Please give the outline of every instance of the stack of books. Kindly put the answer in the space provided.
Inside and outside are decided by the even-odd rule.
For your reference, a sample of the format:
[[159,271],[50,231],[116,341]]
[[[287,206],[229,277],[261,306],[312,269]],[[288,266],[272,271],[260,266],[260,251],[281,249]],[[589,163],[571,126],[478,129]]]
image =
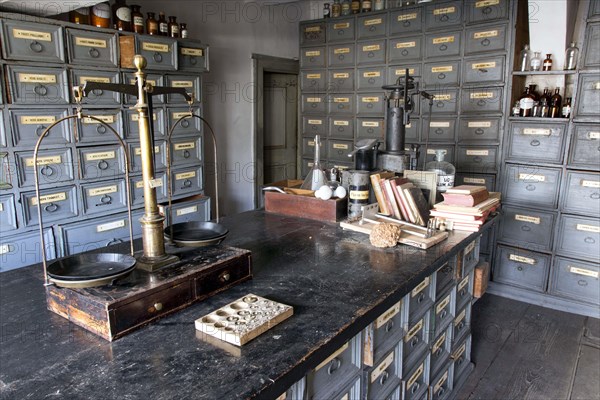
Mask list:
[[421,189],[417,187],[406,178],[398,177],[392,172],[380,172],[370,176],[373,190],[378,203],[381,214],[387,215],[411,223],[426,226],[429,219],[429,207],[428,202]]
[[444,201],[435,205],[431,215],[449,222],[453,229],[472,232],[477,232],[483,224],[491,212],[495,211],[500,206],[500,192],[494,192],[489,193],[484,186],[466,185],[461,185],[447,190],[443,195]]

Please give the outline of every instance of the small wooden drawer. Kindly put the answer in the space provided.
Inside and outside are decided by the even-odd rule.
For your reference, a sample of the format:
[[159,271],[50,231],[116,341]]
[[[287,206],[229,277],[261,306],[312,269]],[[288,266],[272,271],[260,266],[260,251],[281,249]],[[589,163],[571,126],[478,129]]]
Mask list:
[[430,366],[429,368],[430,359],[430,355],[426,352],[411,369],[403,369],[403,380],[405,388],[404,400],[419,400],[428,393],[429,378]]
[[[45,224],[57,221],[63,221],[76,216],[79,214],[78,209],[77,191],[75,186],[59,187],[40,191],[40,203],[43,221]],[[20,202],[23,209],[23,218],[25,226],[39,226],[39,221],[37,208],[38,200],[35,191],[21,193]]]
[[597,74],[579,74],[578,95],[576,105],[576,117],[593,117],[597,119],[600,114],[600,76]]
[[493,0],[489,1],[483,0],[481,1],[471,1],[467,2],[467,14],[469,23],[481,23],[501,19],[507,19],[509,15],[509,0]]
[[459,170],[477,173],[495,173],[497,169],[498,150],[498,146],[457,146],[457,167]]
[[471,173],[462,173],[457,173],[455,180],[455,186],[462,185],[476,185],[485,186],[489,192],[495,191],[496,185],[496,175],[490,175]]
[[66,69],[33,67],[10,65],[6,67],[7,69],[7,78],[9,82],[9,94],[10,102],[14,104],[49,105],[69,104],[70,92]]
[[[456,131],[456,118],[447,118],[439,117],[434,119],[424,118],[421,120],[423,125],[421,128],[422,136],[421,141],[429,141],[454,142]],[[427,133],[429,133],[429,137],[427,137]]]
[[302,71],[300,81],[300,87],[303,92],[312,92],[316,93],[325,91],[327,87],[327,76],[325,70],[318,70],[316,71]]
[[430,315],[428,310],[423,316],[414,323],[406,326],[405,333],[402,343],[403,371],[405,375],[406,370],[415,364],[423,354],[426,354],[428,349],[429,344],[430,328],[429,329]]
[[180,137],[172,139],[170,152],[171,158],[171,163],[173,167],[178,167],[186,165],[200,165],[203,161],[202,148],[203,150],[203,139],[202,135],[197,137]]
[[64,32],[62,27],[55,25],[43,24],[18,20],[8,20],[2,20],[2,50],[3,58],[8,60],[29,61],[36,61],[46,63],[65,63],[64,44]]
[[575,167],[580,167],[598,169],[598,165],[600,165],[600,126],[596,125],[587,125],[575,124],[568,164]]
[[373,114],[377,116],[380,116],[384,114],[386,109],[386,102],[385,95],[379,91],[374,93],[367,93],[357,94],[356,99],[357,102],[356,107],[357,113],[360,115],[366,115]]
[[351,93],[340,93],[338,94],[332,94],[328,95],[327,99],[328,113],[330,114],[353,115],[355,112],[355,101],[356,95]]
[[[182,107],[180,108],[167,107],[168,125],[169,129],[173,129],[173,137],[182,135],[193,136],[198,135],[202,133],[202,123],[198,118],[192,117],[188,117],[190,112],[189,108]],[[202,113],[199,107],[192,110],[195,115],[201,115]],[[177,125],[173,128],[176,123]]]
[[447,262],[435,272],[435,282],[436,294],[435,298],[437,299],[450,287],[454,285],[455,281],[455,263]]
[[556,248],[556,253],[567,256],[582,258],[598,261],[598,251],[600,243],[600,220],[597,218],[590,218],[570,216],[563,214],[560,219],[557,235]]
[[493,52],[502,52],[506,50],[507,30],[507,25],[496,25],[492,26],[476,26],[465,29],[465,55]]
[[559,257],[555,257],[554,262],[552,275],[550,279],[549,292],[558,296],[596,305],[600,305],[600,289],[599,276],[600,270],[597,263],[591,263],[583,261]]
[[83,208],[83,212],[87,215],[100,214],[108,214],[126,209],[128,202],[126,188],[124,179],[113,180],[93,183],[85,183],[81,185],[81,192]]
[[[74,179],[73,164],[73,160],[70,147],[58,149],[40,150],[38,154],[37,162],[38,176],[40,186],[55,185],[65,183]],[[20,187],[34,186],[34,163],[33,152],[15,152],[18,182]]]
[[566,176],[565,189],[562,206],[563,212],[570,213],[600,216],[600,174],[594,173],[588,173],[571,171],[567,171]]
[[[154,168],[156,170],[162,170],[166,168],[166,141],[155,141],[153,152]],[[141,148],[140,143],[131,142],[128,144],[129,148],[129,156],[133,171],[138,172],[142,172],[142,165]],[[174,152],[171,153],[172,166],[175,167],[182,164],[175,163],[174,157]],[[184,140],[180,138],[180,142]],[[192,147],[189,151],[193,151]]]
[[508,151],[507,156],[511,159],[530,162],[531,161],[562,163],[563,156],[566,137],[566,124],[512,122],[511,126]]
[[383,118],[357,118],[357,138],[374,138],[383,140],[385,135],[385,129],[384,122]]
[[372,323],[365,329],[363,334],[364,346],[364,354],[363,359],[365,364],[371,366],[379,360],[383,359],[383,356],[393,348],[396,343],[398,343],[404,334],[404,315],[403,313],[402,300],[383,313]]
[[420,32],[423,25],[423,19],[424,9],[421,7],[408,7],[393,11],[390,13],[389,28],[390,35],[404,34],[410,32]]
[[337,117],[329,117],[329,127],[328,131],[329,133],[329,137],[347,139],[354,139],[354,119],[350,117],[345,117],[339,116]]
[[[131,140],[139,140],[139,114],[137,110],[126,109],[124,112],[125,124],[125,138]],[[154,137],[162,137],[166,135],[165,128],[166,123],[165,120],[165,110],[162,108],[154,108],[152,120]]]
[[327,23],[327,42],[349,41],[353,41],[356,37],[355,32],[355,24],[356,20],[353,18],[337,18]]
[[302,134],[305,135],[312,136],[319,135],[323,136],[327,135],[328,130],[327,127],[327,118],[323,116],[302,116]]
[[324,94],[302,94],[301,99],[301,112],[308,114],[325,114],[327,111],[326,107],[328,99],[328,96]]
[[0,230],[3,234],[3,236],[8,232],[18,229],[17,221],[17,217],[14,198],[14,194],[9,194],[7,195],[0,195]]
[[85,113],[86,117],[78,120],[78,143],[86,144],[109,143],[117,142],[117,138],[111,128],[121,136],[123,135],[123,127],[121,111],[117,109],[111,110],[92,109]]
[[429,400],[447,400],[450,396],[452,392],[453,388],[453,374],[454,368],[450,365],[446,366],[439,374],[431,379],[431,383],[429,389]]
[[456,292],[453,286],[439,297],[433,307],[431,313],[431,321],[430,330],[432,335],[437,336],[447,327],[455,315],[455,301]]
[[[202,102],[201,83],[201,77],[198,75],[170,75],[166,74],[166,87],[182,88],[189,94],[193,95],[195,102]],[[180,103],[187,104],[185,97],[179,94],[167,94],[167,102],[170,104],[176,104]]]
[[125,174],[125,156],[122,148],[118,145],[105,145],[105,146],[78,148],[79,158],[80,174],[83,179],[89,180],[114,178]]
[[165,223],[166,226],[187,222],[206,221],[210,221],[210,198],[203,196],[196,196],[195,198],[173,203],[170,211],[166,206],[164,212],[166,218]]
[[373,64],[384,64],[386,61],[386,40],[382,38],[381,40],[358,42],[356,46],[357,61],[360,65]]
[[[165,80],[163,74],[150,73],[146,75],[146,82],[154,87],[157,86],[165,86]],[[135,85],[135,76],[131,73],[124,73],[123,83],[126,84]],[[153,104],[162,104],[165,102],[164,95],[152,95]],[[126,104],[134,104],[138,101],[136,96],[124,95],[124,100]]]
[[547,251],[551,250],[554,228],[556,221],[556,213],[531,209],[527,209],[505,205],[502,207],[503,211],[499,232],[499,240],[519,246],[525,246],[533,250],[543,251]]
[[322,46],[317,47],[301,48],[300,66],[302,69],[309,68],[322,68],[326,67],[326,54],[327,52],[326,47]]
[[387,354],[374,366],[367,369],[364,373],[364,395],[370,399],[380,399],[396,387],[401,383],[402,367],[401,347],[398,343],[393,350]]
[[173,196],[180,196],[192,194],[196,194],[203,189],[203,177],[202,179],[203,172],[202,167],[195,167],[189,167],[181,168],[171,172],[172,178]]
[[355,89],[355,69],[330,69],[327,73],[327,82],[326,86],[328,91],[331,93],[336,93],[352,91]]
[[209,47],[206,45],[200,44],[196,42],[191,42],[179,41],[178,52],[178,69],[184,71],[209,72]]
[[[446,90],[432,92],[433,96],[434,96],[433,105],[430,112],[434,114],[443,113],[456,114],[458,110],[458,89],[450,89]],[[421,101],[424,114],[429,112],[429,100],[423,99]]]
[[[150,36],[135,36],[136,47],[137,53],[145,57],[147,61],[147,68],[150,70],[162,70],[173,71],[177,70],[178,52],[178,46],[177,41],[171,38]],[[127,66],[123,64],[123,58],[124,54],[122,48],[121,55],[121,67],[132,68],[129,64],[132,60],[128,60]]]
[[504,175],[503,200],[507,202],[522,205],[530,205],[538,207],[556,208],[559,186],[561,178],[561,170],[530,165],[516,165],[508,164]]
[[[593,69],[600,67],[600,48],[599,50],[597,44],[600,40],[600,22],[595,22],[593,23],[589,23],[587,27],[584,49],[582,54],[583,58],[583,67]],[[596,2],[591,2],[591,4],[596,4]]]
[[479,254],[480,240],[480,236],[471,242],[459,253],[459,257],[462,257],[461,262],[461,268],[456,272],[460,273],[460,277],[464,277],[472,272],[475,267],[479,262]]
[[366,16],[357,18],[357,37],[359,40],[362,39],[385,36],[387,33],[387,14],[378,14],[373,16]]
[[430,375],[437,375],[438,372],[446,366],[447,362],[450,357],[452,348],[452,343],[453,325],[449,324],[446,328],[436,335],[432,341],[431,346],[430,371]]
[[[423,78],[425,87],[454,86],[459,86],[460,74],[460,61],[456,60],[451,60],[447,61],[443,61],[434,63],[426,63],[424,66],[424,71]],[[429,101],[425,99],[421,101]]]
[[237,282],[241,282],[251,276],[250,256],[248,254],[244,257],[249,259],[243,264],[248,266],[245,268],[240,268],[241,261],[238,259],[226,262],[221,268],[212,271],[195,280],[194,285],[194,291],[196,299],[201,299],[220,291],[228,287]]
[[471,317],[471,304],[469,301],[464,308],[456,310],[456,316],[451,326],[453,326],[452,342],[452,346],[453,350],[458,348],[460,344],[457,347],[457,343],[460,343],[465,336],[470,333]]
[[468,303],[470,303],[473,297],[474,278],[474,274],[472,271],[463,278],[459,279],[456,287],[455,306],[455,310],[460,310],[464,308]]
[[328,45],[328,57],[327,55],[328,66],[332,68],[343,67],[352,67],[355,65],[356,57],[356,51],[354,43],[346,43],[348,44],[332,45]]
[[326,37],[326,26],[325,22],[300,22],[300,44],[303,46],[325,43]]
[[69,61],[71,64],[113,68],[118,66],[117,45],[117,35],[108,33],[94,32],[77,29],[67,28],[67,37]]
[[427,59],[435,57],[456,57],[460,56],[461,50],[461,43],[462,31],[455,31],[453,32],[442,32],[425,35],[425,58]]
[[[144,199],[143,178],[140,176],[130,178],[131,184],[132,206],[140,205],[144,204]],[[155,174],[155,182],[157,182],[156,188],[156,192],[157,202],[160,203],[168,200],[167,193],[167,179],[166,172],[159,172]]]
[[505,65],[505,56],[493,56],[481,57],[464,59],[463,70],[463,75],[462,82],[467,85],[472,84],[484,84],[501,83],[504,81]]
[[464,114],[479,114],[483,113],[488,114],[501,114],[503,102],[503,89],[496,87],[486,87],[484,88],[477,88],[463,89],[461,93],[461,112]]
[[435,29],[442,29],[446,27],[450,27],[462,24],[462,17],[463,1],[452,1],[450,2],[435,2],[435,4],[428,5],[425,10],[425,26],[426,30]]
[[353,143],[350,141],[346,141],[331,139],[327,141],[328,143],[327,147],[328,149],[328,160],[333,161],[337,161],[346,162],[351,160],[348,155],[353,149]]
[[[13,109],[9,110],[11,126],[12,141],[16,147],[20,147],[33,148],[44,131],[53,124],[60,119],[65,117],[69,114],[66,109],[50,109]],[[59,124],[49,131],[42,143],[42,148],[51,145],[67,145],[73,141],[71,130],[71,123],[67,120]],[[1,133],[4,135],[4,128]]]
[[411,292],[406,295],[404,299],[405,315],[407,315],[407,322],[411,325],[416,321],[433,305],[435,296],[435,287],[434,283],[430,277],[426,277],[423,281],[418,284]]
[[550,263],[550,256],[543,254],[511,247],[499,246],[496,257],[496,261],[493,276],[494,281],[541,292],[545,291]]
[[472,336],[469,334],[461,343],[456,346],[451,356],[453,360],[454,364],[454,385],[457,385],[464,372],[467,371],[467,368],[470,363],[471,359],[471,350]]
[[475,118],[460,118],[459,125],[458,138],[459,142],[474,142],[485,141],[498,142],[500,137],[500,118],[491,118],[487,117]]
[[388,43],[388,62],[392,63],[417,61],[421,60],[423,52],[423,39],[421,35],[415,36],[389,39]]
[[[83,86],[88,82],[94,82],[116,84],[120,84],[120,76],[118,72],[111,71],[85,70],[72,70],[72,81],[73,85]],[[90,105],[121,105],[121,95],[117,92],[109,91],[105,91],[101,89],[91,90],[85,98],[84,96],[82,103]]]
[[[36,230],[31,232],[21,233],[11,236],[4,235],[0,236],[0,269],[0,273],[24,266],[42,262],[40,235],[39,231]],[[56,248],[51,228],[44,231],[44,240],[46,248],[46,254],[47,260],[53,260],[56,256]]]
[[381,91],[381,87],[385,85],[387,81],[386,75],[386,71],[385,67],[372,67],[370,68],[364,68],[358,69],[357,74],[357,87],[358,91],[372,90],[373,91]]

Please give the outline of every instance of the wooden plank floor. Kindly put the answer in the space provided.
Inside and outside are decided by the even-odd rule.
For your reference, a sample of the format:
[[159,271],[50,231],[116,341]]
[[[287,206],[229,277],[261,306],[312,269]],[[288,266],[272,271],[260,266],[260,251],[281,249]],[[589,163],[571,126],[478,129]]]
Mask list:
[[600,324],[598,320],[545,308],[487,294],[474,305],[472,327],[473,334],[472,359],[475,364],[475,369],[456,397],[461,400],[591,400],[600,399]]

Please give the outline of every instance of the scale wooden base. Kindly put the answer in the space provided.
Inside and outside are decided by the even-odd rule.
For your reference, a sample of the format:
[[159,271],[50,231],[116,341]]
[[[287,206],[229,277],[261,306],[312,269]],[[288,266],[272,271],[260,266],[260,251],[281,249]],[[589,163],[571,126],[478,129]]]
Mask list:
[[110,285],[95,288],[71,289],[46,286],[47,308],[72,322],[110,341],[125,335],[133,330],[215,294],[252,277],[251,260],[251,251],[230,247],[212,246],[193,249],[180,249],[175,252],[180,258],[179,262],[173,266],[157,271],[152,274],[136,269],[128,276]]

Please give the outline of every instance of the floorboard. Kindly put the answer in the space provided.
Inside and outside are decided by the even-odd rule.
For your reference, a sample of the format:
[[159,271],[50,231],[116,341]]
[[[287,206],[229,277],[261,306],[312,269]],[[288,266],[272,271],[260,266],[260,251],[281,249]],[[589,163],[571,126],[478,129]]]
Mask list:
[[576,372],[571,396],[571,400],[581,400],[600,399],[600,349],[588,346],[581,346],[579,359]]

